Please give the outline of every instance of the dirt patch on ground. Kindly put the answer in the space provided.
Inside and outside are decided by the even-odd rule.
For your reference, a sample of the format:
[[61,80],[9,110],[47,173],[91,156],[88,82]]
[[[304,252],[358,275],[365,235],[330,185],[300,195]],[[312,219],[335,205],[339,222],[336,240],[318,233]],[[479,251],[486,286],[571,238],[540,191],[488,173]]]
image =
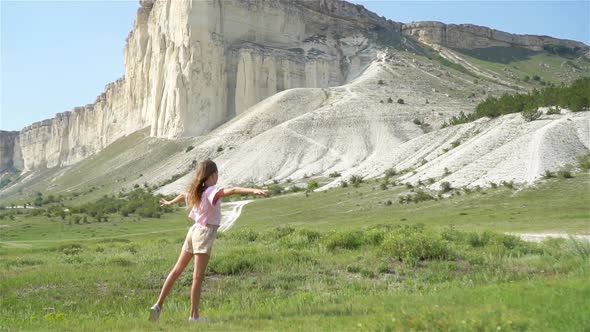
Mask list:
[[565,238],[567,239],[572,238],[578,240],[590,241],[590,235],[581,235],[562,233],[506,233],[508,234],[517,236],[526,241],[536,242],[540,242],[548,238]]

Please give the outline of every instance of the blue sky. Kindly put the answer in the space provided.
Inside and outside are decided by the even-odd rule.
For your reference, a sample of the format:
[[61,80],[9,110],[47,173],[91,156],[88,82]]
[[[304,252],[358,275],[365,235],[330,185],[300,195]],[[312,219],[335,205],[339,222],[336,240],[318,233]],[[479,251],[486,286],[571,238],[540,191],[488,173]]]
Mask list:
[[[53,117],[55,113],[67,111],[74,107],[94,102],[95,98],[104,90],[104,86],[124,75],[123,51],[126,38],[132,27],[139,1],[0,1],[0,130],[19,130],[33,122]],[[551,35],[555,37],[578,40],[590,45],[590,0],[582,1],[373,1],[354,0],[370,10],[398,22],[433,20],[449,23],[472,23],[514,33]]]

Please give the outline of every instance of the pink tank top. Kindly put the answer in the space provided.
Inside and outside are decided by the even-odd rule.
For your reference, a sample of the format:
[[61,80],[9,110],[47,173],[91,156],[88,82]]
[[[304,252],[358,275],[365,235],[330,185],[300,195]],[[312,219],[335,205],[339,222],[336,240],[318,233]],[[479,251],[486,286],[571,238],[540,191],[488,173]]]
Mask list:
[[[221,199],[218,199],[216,203],[213,202],[216,194],[224,188],[217,186],[210,186],[205,189],[202,195],[200,207],[198,208],[193,206],[190,211],[188,217],[194,220],[197,225],[206,226],[207,224],[214,225],[219,225],[221,220]],[[186,199],[185,200],[188,206],[188,194],[185,194]]]

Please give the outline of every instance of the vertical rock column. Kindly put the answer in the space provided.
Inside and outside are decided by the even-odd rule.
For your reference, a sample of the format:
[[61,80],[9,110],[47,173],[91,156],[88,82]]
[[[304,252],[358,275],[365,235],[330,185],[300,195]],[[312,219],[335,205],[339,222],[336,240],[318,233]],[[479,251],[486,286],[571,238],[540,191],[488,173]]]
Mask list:
[[24,165],[23,164],[22,154],[20,146],[19,132],[15,131],[0,131],[0,174],[7,171],[22,170]]

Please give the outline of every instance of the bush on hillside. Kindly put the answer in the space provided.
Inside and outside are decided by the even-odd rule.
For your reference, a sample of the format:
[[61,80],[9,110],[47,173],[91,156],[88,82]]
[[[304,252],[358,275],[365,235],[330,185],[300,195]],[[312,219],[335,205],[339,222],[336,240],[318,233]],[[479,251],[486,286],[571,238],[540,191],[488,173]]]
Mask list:
[[363,237],[361,231],[332,231],[325,236],[322,240],[323,243],[328,250],[343,249],[356,249],[363,244]]
[[353,175],[352,175],[349,180],[350,183],[355,187],[359,187],[362,182],[363,184],[363,178],[361,176]]
[[590,170],[590,153],[587,153],[587,154],[580,156],[577,157],[577,159],[579,166],[582,171],[586,171]]
[[385,176],[387,177],[391,177],[396,175],[397,173],[397,172],[394,168],[390,168],[385,171]]
[[307,185],[307,189],[308,191],[312,191],[318,188],[319,186],[318,182],[314,180],[310,180]]
[[391,258],[399,260],[411,265],[416,265],[418,261],[430,259],[441,260],[453,259],[455,255],[449,244],[438,235],[433,233],[428,233],[421,230],[403,231],[393,231],[387,234],[383,242],[382,248],[385,255]]
[[163,213],[172,212],[173,208],[168,206],[160,206],[159,201],[163,196],[159,195],[154,196],[151,191],[140,188],[136,188],[124,197],[109,196],[105,195],[101,198],[94,202],[87,203],[77,207],[70,207],[71,213],[79,213],[86,214],[93,218],[102,217],[108,214],[118,213],[124,216],[135,213],[143,217],[156,218],[160,218]]
[[505,114],[518,113],[525,111],[530,113],[527,118],[535,117],[536,110],[540,107],[553,106],[563,108],[567,108],[575,112],[583,111],[590,106],[590,77],[585,77],[576,80],[569,86],[564,85],[548,87],[541,90],[534,89],[530,92],[526,94],[505,94],[500,97],[489,97],[484,101],[476,106],[476,111],[466,116],[462,111],[458,116],[452,117],[445,126],[454,125],[470,122],[483,117],[489,117],[494,118]]

